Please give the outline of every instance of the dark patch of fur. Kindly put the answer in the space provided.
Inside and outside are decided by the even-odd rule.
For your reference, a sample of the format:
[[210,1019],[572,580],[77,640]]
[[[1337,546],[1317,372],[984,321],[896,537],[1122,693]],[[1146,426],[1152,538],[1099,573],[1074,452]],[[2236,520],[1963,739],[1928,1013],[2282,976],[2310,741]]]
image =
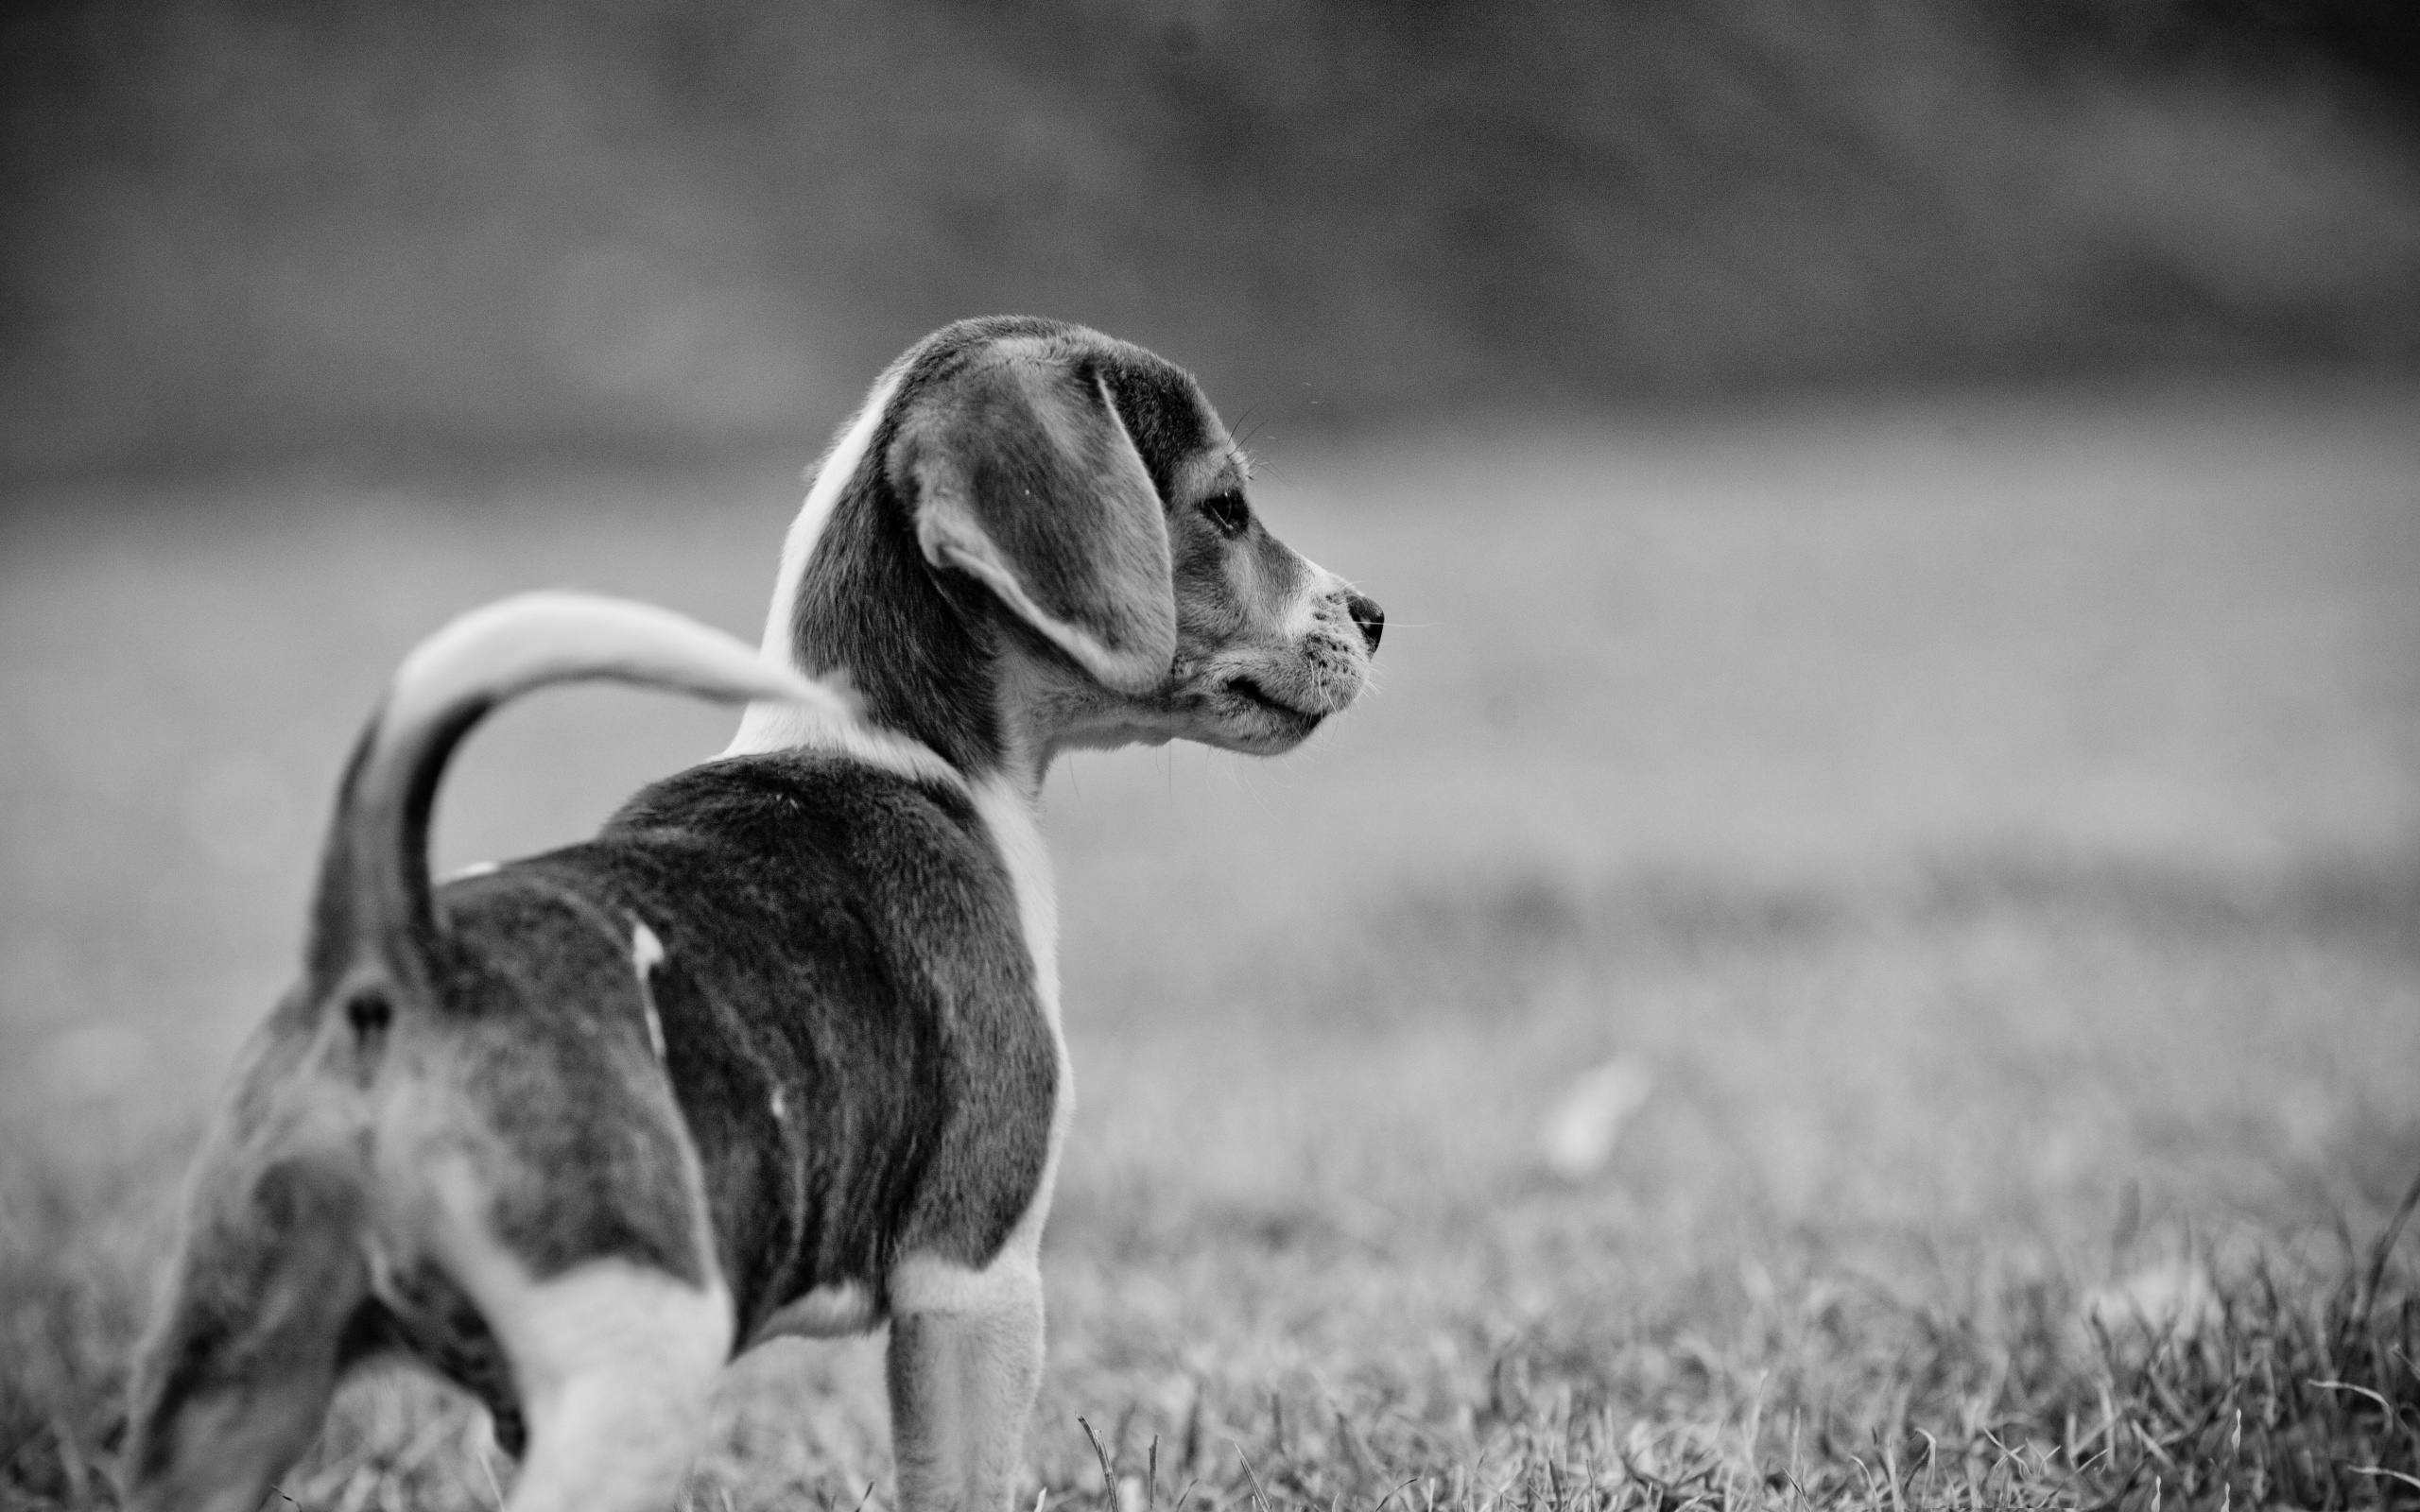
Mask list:
[[504,883],[489,878],[442,894],[452,957],[427,1025],[437,1041],[423,1067],[457,1090],[477,1129],[460,1144],[488,1196],[493,1231],[540,1280],[591,1259],[614,1257],[654,1267],[695,1286],[710,1280],[712,1257],[702,1252],[694,1218],[700,1189],[682,1111],[655,1061],[625,923],[595,900],[592,888],[533,872]]
[[[856,1281],[878,1297],[892,1260],[909,1250],[981,1266],[1032,1200],[1046,1153],[1057,1067],[1008,876],[978,814],[959,792],[868,769],[844,758],[802,752],[730,759],[683,772],[641,793],[596,839],[447,889],[446,901],[466,951],[510,959],[531,976],[562,968],[532,963],[525,900],[574,892],[610,916],[645,920],[666,951],[648,981],[666,1041],[665,1070],[704,1172],[716,1244],[745,1336],[776,1309],[820,1285]],[[540,1266],[576,1253],[627,1253],[671,1217],[678,1184],[651,1160],[579,1163],[566,1146],[550,1187],[499,1207],[499,1228]],[[537,1011],[602,1020],[616,997],[631,1007],[587,1033],[616,1047],[614,1065],[562,1059],[495,1091],[533,1100],[531,1124],[596,1121],[590,1142],[631,1119],[631,1089],[654,1074],[635,993],[568,992],[560,981],[543,995],[568,1007]],[[634,989],[628,927],[592,953]]]

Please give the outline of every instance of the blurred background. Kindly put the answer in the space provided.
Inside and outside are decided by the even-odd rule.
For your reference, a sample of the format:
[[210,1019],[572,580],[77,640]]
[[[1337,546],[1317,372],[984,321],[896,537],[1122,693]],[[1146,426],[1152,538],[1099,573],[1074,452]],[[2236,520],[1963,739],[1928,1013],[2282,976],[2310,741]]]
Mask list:
[[[323,813],[347,745],[396,661],[447,616],[505,592],[561,583],[661,601],[753,639],[804,467],[888,360],[948,318],[1014,310],[1089,322],[1187,365],[1260,460],[1255,502],[1277,533],[1388,607],[1374,691],[1301,753],[1257,764],[1183,747],[1068,760],[1046,790],[1080,1111],[1049,1236],[1053,1357],[1031,1460],[1053,1493],[1094,1494],[1079,1411],[1132,1452],[1161,1432],[1220,1507],[1261,1496],[1218,1446],[1246,1444],[1280,1505],[1376,1504],[1409,1465],[1474,1505],[1499,1492],[1458,1469],[1541,1453],[1764,1481],[1787,1420],[1794,1484],[1869,1495],[1864,1445],[2034,1441],[2109,1505],[2177,1472],[2076,1431],[2136,1399],[2075,1320],[2140,1295],[2199,1307],[2257,1253],[2278,1316],[2323,1294],[2327,1232],[2374,1237],[2420,1160],[2420,9],[2399,0],[1501,0],[1497,3],[317,4],[103,0],[13,7],[0,48],[0,1508],[102,1505],[120,1380],[195,1132],[238,1043],[291,976]],[[508,709],[455,764],[439,820],[441,868],[569,841],[649,779],[718,751],[732,717],[670,699],[584,689]],[[855,1504],[886,1463],[871,1354],[771,1350],[738,1374],[695,1505]],[[459,1407],[389,1383],[361,1389],[289,1492],[303,1506],[490,1506],[487,1451]],[[2372,1484],[2327,1456],[2370,1429],[2225,1394],[2353,1369],[2280,1348],[2265,1375],[2221,1361],[2203,1386],[2299,1445],[2200,1503],[2342,1504]],[[2373,1349],[2376,1387],[2420,1414],[2411,1339]]]
[[1452,412],[1700,399],[1752,390],[2277,364],[2390,368],[2420,356],[2420,18],[2394,0],[1862,0],[1357,5],[1195,0],[1134,4],[422,4],[378,7],[105,0],[14,7],[0,64],[9,229],[0,257],[0,442],[13,470],[42,475],[399,451],[463,457],[549,449],[691,455],[743,440],[803,448],[912,336],[968,311],[1035,310],[1095,324],[1180,356],[1227,403],[1291,431]]

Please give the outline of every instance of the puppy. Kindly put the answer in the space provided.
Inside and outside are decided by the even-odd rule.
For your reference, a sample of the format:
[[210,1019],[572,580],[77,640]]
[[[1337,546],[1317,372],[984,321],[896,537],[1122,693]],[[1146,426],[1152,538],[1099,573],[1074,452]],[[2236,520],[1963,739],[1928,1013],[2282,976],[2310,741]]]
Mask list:
[[[1053,886],[1034,812],[1047,766],[1062,750],[1186,738],[1257,755],[1288,750],[1357,697],[1384,624],[1379,607],[1270,536],[1246,503],[1246,463],[1188,375],[1145,351],[1063,323],[1000,318],[949,326],[895,362],[825,455],[786,544],[761,653],[660,610],[568,594],[528,595],[469,613],[406,660],[351,758],[321,865],[302,977],[251,1042],[197,1165],[166,1302],[137,1368],[126,1478],[131,1506],[249,1512],[315,1435],[338,1380],[373,1357],[410,1355],[480,1397],[520,1468],[515,1510],[661,1507],[673,1497],[715,1374],[735,1350],[781,1334],[889,1329],[888,1377],[901,1505],[994,1512],[1008,1503],[1044,1349],[1038,1250],[1073,1098],[1059,1010]],[[643,790],[590,841],[432,887],[424,863],[431,801],[449,752],[496,703],[544,683],[601,677],[750,703],[727,754]]]

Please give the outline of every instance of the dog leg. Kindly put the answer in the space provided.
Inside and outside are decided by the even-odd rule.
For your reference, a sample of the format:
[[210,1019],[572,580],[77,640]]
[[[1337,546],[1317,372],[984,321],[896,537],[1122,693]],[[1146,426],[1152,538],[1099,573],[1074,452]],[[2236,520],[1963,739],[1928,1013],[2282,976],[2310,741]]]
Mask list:
[[901,1512],[1001,1512],[1008,1507],[1019,1464],[1024,1432],[1040,1378],[1043,1356],[1044,1309],[1039,1272],[1031,1257],[1004,1257],[980,1274],[929,1263],[913,1265],[914,1282],[895,1289],[887,1369]]
[[731,1306],[719,1284],[700,1289],[651,1269],[617,1261],[591,1262],[543,1282],[475,1287],[474,1295],[507,1349],[529,1435],[528,1452],[509,1503],[509,1512],[655,1512],[671,1505],[705,1418],[712,1383],[729,1355],[734,1324]]
[[146,1349],[134,1390],[127,1467],[127,1505],[147,1512],[251,1512],[317,1435],[340,1371],[343,1330],[367,1296],[368,1281],[357,1241],[360,1197],[352,1173],[302,1159],[272,1163],[244,1181],[201,1180],[162,1324]]

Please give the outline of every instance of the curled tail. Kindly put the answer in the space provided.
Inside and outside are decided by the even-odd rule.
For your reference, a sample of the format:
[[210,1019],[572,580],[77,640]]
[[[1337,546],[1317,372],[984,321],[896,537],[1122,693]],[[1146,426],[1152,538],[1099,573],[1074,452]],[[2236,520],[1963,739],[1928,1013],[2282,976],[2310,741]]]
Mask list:
[[437,785],[452,750],[477,722],[505,700],[546,685],[581,680],[610,680],[666,688],[720,701],[778,700],[855,714],[846,696],[766,660],[737,639],[668,610],[626,600],[569,593],[534,593],[510,597],[463,614],[426,639],[405,659],[354,750],[342,782],[320,874],[309,956],[312,983],[325,994],[353,975],[408,988],[426,988],[432,955],[441,944],[427,867],[428,826]]

